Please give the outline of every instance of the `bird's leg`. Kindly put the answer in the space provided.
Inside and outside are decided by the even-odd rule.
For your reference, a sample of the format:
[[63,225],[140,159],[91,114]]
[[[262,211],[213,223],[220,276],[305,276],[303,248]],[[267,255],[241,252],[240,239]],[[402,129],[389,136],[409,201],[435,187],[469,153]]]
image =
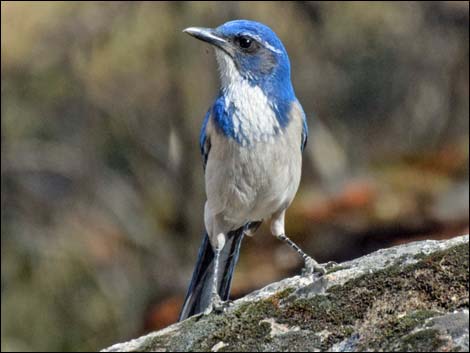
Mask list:
[[205,314],[209,314],[213,311],[219,311],[223,306],[223,302],[218,293],[218,280],[219,270],[218,272],[219,265],[219,261],[221,249],[214,249],[215,254],[214,255],[214,260],[213,279],[211,293],[211,298],[210,303],[206,310],[205,309]]
[[214,253],[214,261],[213,278],[210,303],[204,312],[205,314],[209,314],[213,311],[220,312],[218,311],[223,311],[224,307],[224,303],[220,297],[218,290],[219,263],[220,254],[225,244],[225,235],[221,234],[217,237],[215,247],[213,247]]
[[303,259],[305,263],[305,267],[307,274],[312,274],[315,272],[317,272],[322,275],[326,273],[326,269],[311,257],[308,255],[296,244],[284,234],[283,234],[275,236],[279,239],[285,242],[295,250]]
[[326,273],[326,269],[311,257],[306,254],[301,248],[285,235],[284,219],[285,217],[285,209],[273,215],[271,226],[271,233],[279,239],[285,242],[295,250],[303,259],[305,263],[305,267],[307,274],[312,274],[315,272],[320,273],[318,274],[322,275]]

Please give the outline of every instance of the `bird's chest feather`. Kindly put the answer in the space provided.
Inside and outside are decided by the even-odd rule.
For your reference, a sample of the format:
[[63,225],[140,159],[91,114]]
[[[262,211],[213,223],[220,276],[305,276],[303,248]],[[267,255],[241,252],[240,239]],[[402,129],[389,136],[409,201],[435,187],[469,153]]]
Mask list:
[[282,126],[276,114],[276,104],[269,100],[259,86],[252,86],[245,80],[240,80],[229,87],[221,98],[225,112],[220,117],[227,120],[232,126],[228,136],[244,147],[256,144],[260,142],[274,142],[275,137],[278,135]]
[[240,90],[238,94],[225,98],[237,107],[232,112],[231,128],[226,130],[232,135],[227,135],[217,124],[216,120],[209,122],[208,127],[211,133],[211,150],[206,168],[206,189],[209,204],[215,213],[223,212],[235,218],[246,216],[238,213],[248,212],[263,218],[268,216],[262,213],[266,210],[274,211],[283,204],[291,201],[296,191],[300,180],[301,160],[300,144],[302,125],[301,119],[294,117],[284,126],[279,122],[274,111],[265,97],[255,90]]

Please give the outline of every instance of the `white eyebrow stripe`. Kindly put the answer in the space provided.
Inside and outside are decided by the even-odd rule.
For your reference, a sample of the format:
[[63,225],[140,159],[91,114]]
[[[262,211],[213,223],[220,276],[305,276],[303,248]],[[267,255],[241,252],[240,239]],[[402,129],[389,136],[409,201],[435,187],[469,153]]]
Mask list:
[[254,35],[251,33],[241,33],[241,35],[245,35],[253,38],[259,42],[268,49],[276,53],[281,54],[282,54],[282,51],[274,47],[267,42],[263,40],[260,36],[256,35]]

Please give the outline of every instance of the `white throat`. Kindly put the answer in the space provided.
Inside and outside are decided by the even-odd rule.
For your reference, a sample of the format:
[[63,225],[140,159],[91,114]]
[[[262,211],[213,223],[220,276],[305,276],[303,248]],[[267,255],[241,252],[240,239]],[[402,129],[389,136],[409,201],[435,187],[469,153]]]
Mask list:
[[222,89],[225,100],[225,106],[228,107],[233,104],[235,108],[232,118],[234,127],[235,137],[243,146],[247,146],[253,143],[260,142],[274,142],[274,136],[282,131],[281,127],[276,117],[274,104],[270,101],[259,86],[250,84],[248,80],[241,76],[231,57],[220,49],[216,49],[216,56],[220,73]]

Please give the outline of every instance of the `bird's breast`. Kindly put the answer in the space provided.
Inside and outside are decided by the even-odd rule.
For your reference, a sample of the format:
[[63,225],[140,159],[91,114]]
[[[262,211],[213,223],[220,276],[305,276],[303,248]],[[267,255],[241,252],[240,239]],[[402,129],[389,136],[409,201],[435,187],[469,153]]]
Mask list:
[[[211,150],[206,167],[206,192],[209,206],[213,214],[223,214],[225,218],[230,220],[235,224],[253,220],[265,219],[282,207],[286,207],[294,197],[300,181],[301,165],[301,151],[300,146],[302,123],[301,119],[291,119],[286,127],[270,124],[265,120],[267,116],[257,117],[254,113],[250,122],[240,118],[237,132],[247,139],[245,143],[240,143],[237,139],[228,138],[209,123],[208,129],[213,131],[211,135]],[[270,112],[266,112],[268,119],[277,119],[269,116]]]
[[250,84],[246,79],[233,79],[230,84],[225,89],[220,101],[223,111],[223,118],[226,124],[230,125],[230,137],[243,146],[247,146],[261,142],[271,142],[283,127],[278,118],[276,110],[276,103],[269,99],[260,86]]

